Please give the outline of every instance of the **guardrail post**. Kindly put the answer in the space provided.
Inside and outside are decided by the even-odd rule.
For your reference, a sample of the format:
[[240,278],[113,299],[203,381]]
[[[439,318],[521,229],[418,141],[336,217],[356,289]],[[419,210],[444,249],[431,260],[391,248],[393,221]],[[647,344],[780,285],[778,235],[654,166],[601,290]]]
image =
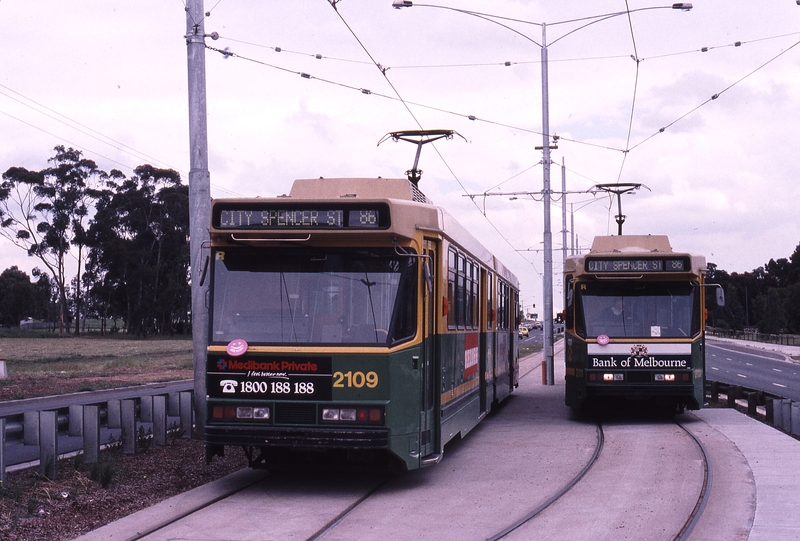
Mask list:
[[90,464],[99,462],[100,442],[100,421],[99,406],[95,405],[83,406],[83,432],[84,462]]
[[57,478],[58,455],[57,411],[41,411],[39,414],[39,430],[40,464],[39,471],[40,475],[48,479],[53,480]]
[[40,417],[38,411],[27,411],[23,413],[23,445],[39,445],[39,427]]
[[120,403],[121,422],[122,434],[122,445],[123,453],[128,454],[135,454],[138,434],[136,430],[135,401],[132,399],[123,399]]
[[83,407],[80,405],[70,405],[69,408],[68,436],[79,437],[83,435]]
[[710,401],[715,403],[719,401],[719,383],[713,380],[710,384]]
[[747,392],[747,403],[748,401],[747,411],[748,415],[756,416],[757,412],[758,394],[757,392]]
[[791,435],[800,435],[800,402],[793,402],[791,406],[792,410],[791,421]]
[[180,416],[181,438],[191,438],[193,426],[193,409],[192,392],[184,391],[186,392],[180,392],[179,398],[180,402]]
[[791,429],[791,405],[792,401],[789,399],[782,399],[782,429],[788,433]]
[[168,401],[167,404],[167,416],[179,417],[180,413],[179,393],[175,392],[167,394]]
[[736,408],[736,399],[741,396],[741,387],[732,385],[728,387],[727,400],[727,407],[732,408]]
[[140,413],[139,417],[141,422],[149,423],[153,422],[153,395],[147,395],[140,397]]
[[167,432],[167,400],[165,395],[156,395],[152,397],[153,399],[153,439],[155,445],[164,446],[166,445]]
[[770,400],[773,405],[773,424],[775,427],[782,428],[783,424],[783,417],[782,398],[774,398]]
[[112,399],[107,401],[107,428],[122,428],[121,419],[121,401],[118,399]]
[[0,488],[5,487],[6,478],[5,455],[5,422],[6,424],[5,418],[0,418]]

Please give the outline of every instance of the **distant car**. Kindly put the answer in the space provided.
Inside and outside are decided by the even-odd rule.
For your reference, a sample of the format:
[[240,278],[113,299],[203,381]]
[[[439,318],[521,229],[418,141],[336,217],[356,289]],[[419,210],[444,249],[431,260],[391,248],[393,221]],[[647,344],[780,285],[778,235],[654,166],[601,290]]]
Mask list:
[[543,327],[543,326],[542,322],[538,321],[535,321],[531,323],[533,329],[541,330]]

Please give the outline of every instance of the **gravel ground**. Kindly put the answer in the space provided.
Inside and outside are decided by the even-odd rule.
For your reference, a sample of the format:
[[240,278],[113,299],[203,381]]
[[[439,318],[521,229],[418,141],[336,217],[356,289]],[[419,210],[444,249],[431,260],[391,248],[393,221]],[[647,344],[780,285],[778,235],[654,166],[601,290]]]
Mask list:
[[[58,541],[71,539],[178,494],[222,477],[248,465],[242,450],[229,448],[227,457],[214,459],[211,465],[206,465],[202,441],[171,437],[166,447],[146,446],[147,440],[141,441],[136,455],[125,455],[118,446],[101,452],[100,462],[94,468],[82,463],[81,456],[59,462],[57,479],[49,480],[38,476],[38,468],[8,472],[4,486],[0,486],[0,540]],[[8,359],[8,378],[0,381],[0,400],[9,400],[140,384],[148,382],[193,379],[191,340],[151,340],[66,338],[0,338],[0,358]]]
[[66,541],[188,490],[207,483],[245,467],[247,462],[241,450],[228,448],[225,458],[215,457],[211,465],[206,465],[202,442],[197,440],[174,438],[164,447],[150,446],[135,455],[124,455],[119,447],[102,451],[99,464],[93,468],[81,462],[80,457],[62,460],[59,464],[57,480],[48,480],[38,475],[38,468],[9,472],[4,486],[0,487],[0,539],[14,541],[31,540]]

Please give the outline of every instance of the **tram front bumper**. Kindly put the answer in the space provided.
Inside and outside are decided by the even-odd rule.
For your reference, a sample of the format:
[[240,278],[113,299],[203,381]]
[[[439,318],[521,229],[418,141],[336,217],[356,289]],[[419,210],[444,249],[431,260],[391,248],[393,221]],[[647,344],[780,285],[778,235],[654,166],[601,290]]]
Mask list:
[[222,425],[224,426],[206,425],[204,437],[206,443],[214,445],[325,449],[387,449],[389,445],[389,429],[351,428],[279,427],[264,427]]

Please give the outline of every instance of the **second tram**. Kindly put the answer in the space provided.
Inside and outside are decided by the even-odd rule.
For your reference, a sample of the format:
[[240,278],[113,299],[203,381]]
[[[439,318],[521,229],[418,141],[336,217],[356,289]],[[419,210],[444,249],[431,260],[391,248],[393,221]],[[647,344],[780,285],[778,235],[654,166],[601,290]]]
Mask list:
[[703,290],[706,262],[703,256],[673,251],[667,237],[656,235],[597,236],[589,253],[567,258],[564,271],[565,297],[565,325],[566,405],[578,409],[590,401],[604,398],[645,399],[677,410],[702,408],[704,400],[705,366],[705,297]]
[[297,179],[288,196],[260,199],[218,199],[212,203],[209,338],[206,378],[207,394],[206,450],[208,460],[223,453],[226,446],[243,446],[252,467],[272,468],[311,458],[395,463],[403,471],[437,463],[448,441],[469,431],[518,385],[519,371],[517,354],[518,280],[463,227],[405,179]]

